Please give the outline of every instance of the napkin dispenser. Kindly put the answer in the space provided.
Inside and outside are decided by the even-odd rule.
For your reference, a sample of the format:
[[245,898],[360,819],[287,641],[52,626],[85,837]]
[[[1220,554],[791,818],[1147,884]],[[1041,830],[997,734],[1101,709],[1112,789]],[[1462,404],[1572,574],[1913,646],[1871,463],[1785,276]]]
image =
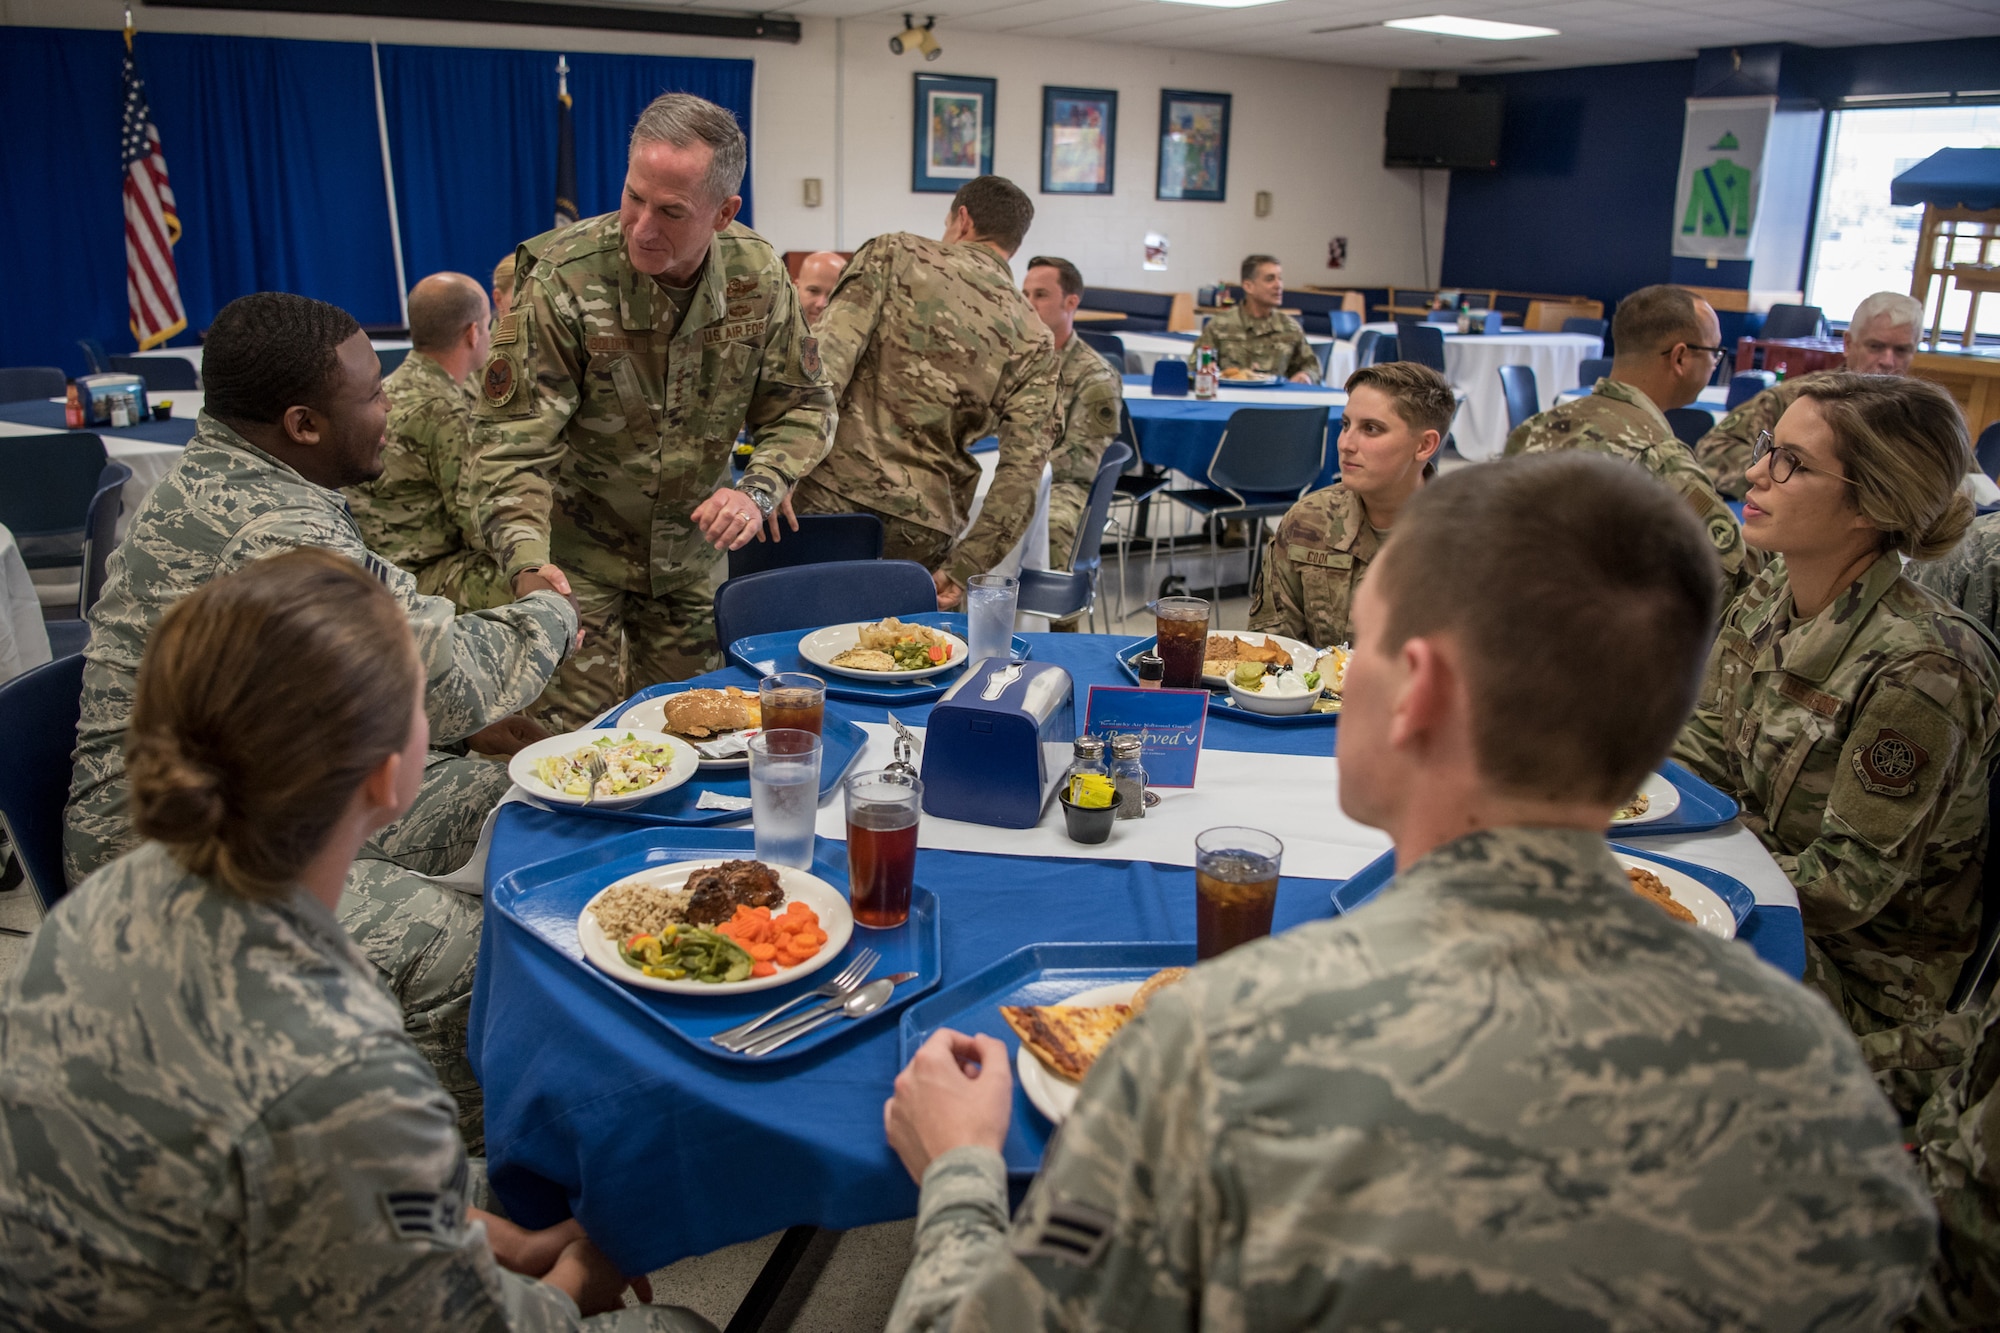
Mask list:
[[107,425],[113,422],[113,405],[121,397],[125,399],[131,423],[136,424],[147,415],[147,391],[145,379],[140,375],[124,373],[99,373],[79,377],[76,382],[85,425]]
[[1073,738],[1072,681],[1066,670],[1052,664],[991,658],[976,663],[934,704],[924,737],[922,771],[924,813],[1003,828],[1032,828],[1039,822],[1047,797],[1061,769],[1052,774],[1048,745],[1064,756]]

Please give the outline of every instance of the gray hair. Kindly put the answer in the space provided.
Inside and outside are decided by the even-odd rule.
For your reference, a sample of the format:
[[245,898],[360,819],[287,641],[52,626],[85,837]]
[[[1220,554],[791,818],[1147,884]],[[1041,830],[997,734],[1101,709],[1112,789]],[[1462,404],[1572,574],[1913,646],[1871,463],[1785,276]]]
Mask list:
[[1856,329],[1875,319],[1886,317],[1892,327],[1908,326],[1914,328],[1921,326],[1924,307],[1917,299],[1907,294],[1890,291],[1879,291],[1865,298],[1855,309],[1849,327]]
[[643,143],[658,142],[685,149],[701,143],[710,147],[713,155],[703,184],[717,203],[738,193],[746,169],[747,147],[745,138],[732,112],[699,97],[683,93],[667,93],[655,99],[640,115],[631,134],[628,157]]

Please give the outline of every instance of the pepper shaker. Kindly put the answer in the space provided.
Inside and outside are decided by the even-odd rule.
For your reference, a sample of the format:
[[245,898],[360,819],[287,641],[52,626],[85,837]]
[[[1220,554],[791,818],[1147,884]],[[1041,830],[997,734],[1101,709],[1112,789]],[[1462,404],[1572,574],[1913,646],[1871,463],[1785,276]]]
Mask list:
[[1121,735],[1113,738],[1111,745],[1113,760],[1110,773],[1119,801],[1117,818],[1121,820],[1144,818],[1147,776],[1142,761],[1143,742],[1141,737],[1134,735]]

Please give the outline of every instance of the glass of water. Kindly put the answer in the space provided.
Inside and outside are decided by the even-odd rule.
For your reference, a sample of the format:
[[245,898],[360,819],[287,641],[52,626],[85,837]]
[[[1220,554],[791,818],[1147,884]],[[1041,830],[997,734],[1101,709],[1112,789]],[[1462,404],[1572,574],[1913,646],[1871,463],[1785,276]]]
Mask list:
[[969,660],[975,663],[985,658],[1012,659],[1011,647],[1018,595],[1018,580],[1007,576],[983,574],[971,577],[965,595],[968,623]]
[[748,740],[755,852],[758,861],[807,870],[812,865],[822,749],[820,736],[808,731],[784,728],[760,731]]

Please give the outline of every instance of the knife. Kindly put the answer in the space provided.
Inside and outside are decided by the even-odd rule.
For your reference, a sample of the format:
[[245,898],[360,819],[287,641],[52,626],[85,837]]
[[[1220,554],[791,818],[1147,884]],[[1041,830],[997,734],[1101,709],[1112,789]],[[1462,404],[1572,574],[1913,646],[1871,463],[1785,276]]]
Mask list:
[[[803,1029],[821,1019],[829,1018],[838,1012],[850,997],[842,996],[803,1011],[799,1014],[751,1034],[742,1040],[741,1046],[724,1046],[738,1053],[750,1046],[761,1044],[774,1039],[788,1040],[794,1036],[801,1035]],[[863,985],[886,979],[894,987],[917,977],[918,973],[913,970],[889,975],[885,978],[875,978]]]
[[[916,973],[901,973],[869,982],[832,1009],[815,1013],[799,1023],[790,1025],[782,1031],[754,1042],[742,1052],[753,1058],[765,1057],[788,1043],[843,1018],[852,1020],[878,1013],[889,1004],[894,989],[901,981],[913,978]],[[865,1007],[856,1008],[857,1002]]]

